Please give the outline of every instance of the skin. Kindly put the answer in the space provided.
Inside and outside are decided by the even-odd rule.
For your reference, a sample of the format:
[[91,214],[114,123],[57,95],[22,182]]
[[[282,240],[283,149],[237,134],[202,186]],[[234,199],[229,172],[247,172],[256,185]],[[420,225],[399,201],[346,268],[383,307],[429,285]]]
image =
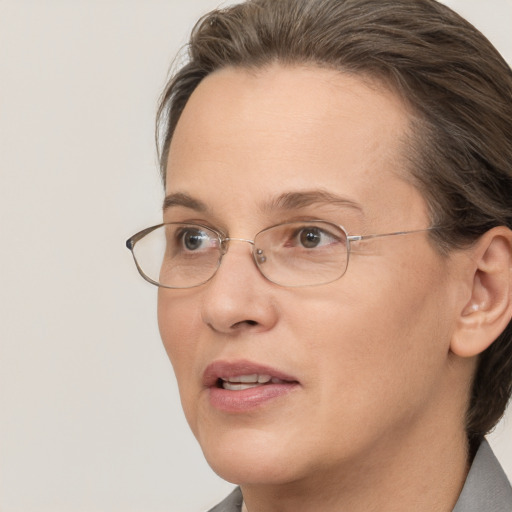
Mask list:
[[[176,374],[185,415],[212,468],[223,478],[241,485],[249,512],[328,510],[347,511],[451,511],[466,477],[467,459],[463,420],[474,360],[456,357],[449,349],[457,317],[472,292],[461,278],[468,258],[463,252],[441,257],[425,233],[354,243],[346,275],[327,285],[284,289],[261,276],[250,256],[250,244],[233,241],[215,277],[203,286],[184,290],[159,289],[158,319],[162,338]],[[288,220],[321,218],[344,226],[350,235],[421,229],[429,226],[426,204],[419,191],[407,179],[407,166],[402,143],[409,127],[410,113],[396,95],[377,83],[323,68],[270,66],[257,72],[227,68],[207,77],[193,93],[181,117],[171,144],[167,175],[167,194],[180,192],[204,203],[208,210],[179,204],[164,209],[164,221],[195,221],[220,229],[231,237],[250,239],[263,228]],[[212,406],[202,381],[204,369],[214,361],[232,361],[241,359],[267,365],[291,375],[300,383],[293,391],[242,413],[223,412]],[[325,190],[344,199],[338,203],[318,203],[290,209],[279,207],[271,201],[283,193]]]

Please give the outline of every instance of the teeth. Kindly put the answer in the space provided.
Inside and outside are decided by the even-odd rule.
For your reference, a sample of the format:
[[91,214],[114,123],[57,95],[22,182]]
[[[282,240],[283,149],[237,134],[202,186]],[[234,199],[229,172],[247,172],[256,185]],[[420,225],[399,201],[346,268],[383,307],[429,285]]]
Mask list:
[[264,375],[253,374],[249,375],[243,375],[235,376],[227,378],[222,378],[222,388],[229,390],[243,390],[252,388],[266,383],[271,382],[275,383],[275,381],[282,382],[278,379],[274,379],[269,375]]
[[233,383],[251,383],[258,382],[258,376],[257,374],[253,374],[251,375],[243,375],[235,376],[222,380]]
[[223,381],[223,388],[227,390],[238,391],[244,390],[260,386],[261,385],[257,383],[249,384],[244,384],[240,383],[236,384],[233,384],[229,382]]
[[227,378],[222,378],[223,381],[233,383],[265,383],[270,382],[272,378],[268,375],[263,375],[254,374],[250,375],[243,375],[235,376]]

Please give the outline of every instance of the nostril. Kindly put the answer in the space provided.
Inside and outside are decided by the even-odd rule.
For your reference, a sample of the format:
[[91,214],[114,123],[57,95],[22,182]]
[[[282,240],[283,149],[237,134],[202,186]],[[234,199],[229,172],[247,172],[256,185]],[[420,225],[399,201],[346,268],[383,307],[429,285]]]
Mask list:
[[258,324],[258,322],[253,320],[244,320],[246,321],[241,321],[234,324],[233,324],[231,328],[236,328],[244,326],[257,326]]

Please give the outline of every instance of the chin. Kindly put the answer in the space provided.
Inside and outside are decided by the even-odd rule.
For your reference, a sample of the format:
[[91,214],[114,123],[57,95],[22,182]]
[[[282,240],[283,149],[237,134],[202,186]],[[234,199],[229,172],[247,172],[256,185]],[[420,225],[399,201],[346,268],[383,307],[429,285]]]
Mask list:
[[297,475],[291,473],[290,469],[293,465],[286,467],[281,463],[277,463],[271,458],[266,461],[262,461],[254,462],[245,458],[231,457],[217,458],[206,457],[208,463],[215,473],[224,480],[237,485],[281,485],[290,483],[298,479]]
[[211,437],[211,443],[206,439],[199,439],[202,450],[207,461],[215,473],[225,480],[238,485],[247,484],[282,484],[290,482],[298,478],[300,464],[297,458],[297,448],[291,451],[286,441],[275,439],[269,439],[269,436],[261,432],[226,433]]

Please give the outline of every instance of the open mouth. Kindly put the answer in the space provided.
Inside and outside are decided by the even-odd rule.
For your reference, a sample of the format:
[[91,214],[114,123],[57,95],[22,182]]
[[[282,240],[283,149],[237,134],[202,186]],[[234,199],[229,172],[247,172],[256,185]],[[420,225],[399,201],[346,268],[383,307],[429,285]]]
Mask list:
[[243,414],[250,411],[265,410],[264,405],[287,395],[301,387],[300,382],[293,376],[273,367],[246,360],[216,360],[206,367],[203,374],[203,388],[208,391],[207,397],[210,404],[213,408],[228,414]]
[[216,386],[218,388],[233,391],[240,391],[271,384],[290,384],[292,381],[286,381],[269,375],[261,374],[252,374],[250,375],[242,375],[223,378],[223,377],[217,379]]

